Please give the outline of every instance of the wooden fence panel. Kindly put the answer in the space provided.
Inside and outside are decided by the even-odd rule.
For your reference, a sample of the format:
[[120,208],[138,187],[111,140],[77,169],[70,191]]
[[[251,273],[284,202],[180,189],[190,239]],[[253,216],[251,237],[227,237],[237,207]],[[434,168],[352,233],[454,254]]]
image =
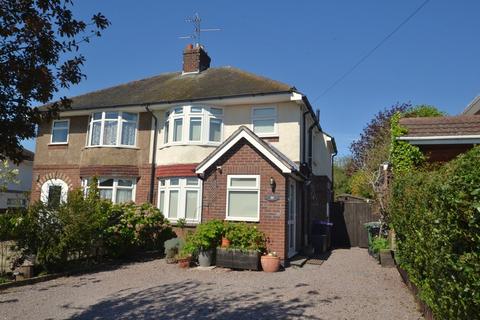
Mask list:
[[365,201],[355,200],[344,200],[335,202],[333,206],[331,221],[333,222],[332,235],[332,244],[337,247],[368,247],[368,235],[364,225],[365,223],[378,220],[378,216],[373,214],[371,204]]

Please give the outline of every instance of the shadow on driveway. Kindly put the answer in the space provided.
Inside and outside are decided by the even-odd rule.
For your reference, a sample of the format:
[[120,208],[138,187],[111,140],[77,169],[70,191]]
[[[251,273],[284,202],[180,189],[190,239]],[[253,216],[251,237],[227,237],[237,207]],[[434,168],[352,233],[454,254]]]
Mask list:
[[[301,319],[305,318],[321,320],[320,316],[304,315],[305,310],[314,305],[315,295],[286,299],[283,292],[274,288],[269,288],[262,291],[243,292],[235,291],[230,288],[220,287],[213,283],[203,283],[196,281],[188,280],[175,283],[162,285],[127,294],[120,292],[72,316],[72,319],[213,319]],[[69,305],[63,307],[69,309]]]

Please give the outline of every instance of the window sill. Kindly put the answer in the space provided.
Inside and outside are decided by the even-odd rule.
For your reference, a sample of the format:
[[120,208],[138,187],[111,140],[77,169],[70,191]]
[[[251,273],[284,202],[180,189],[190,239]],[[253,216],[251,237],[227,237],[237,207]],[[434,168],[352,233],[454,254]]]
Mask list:
[[49,143],[48,146],[68,146],[68,142],[62,142],[60,143]]
[[[189,227],[196,226],[202,222],[195,220],[188,220],[190,221],[186,221],[185,227]],[[178,225],[178,219],[176,219],[166,218],[170,223],[173,227],[177,227]]]
[[233,217],[226,217],[225,220],[227,221],[231,221],[248,222],[260,222],[260,219],[258,218],[254,218],[238,217],[239,218]]
[[279,134],[278,133],[264,134],[254,133],[260,138],[279,138]]
[[124,149],[128,149],[139,150],[141,149],[135,146],[113,146],[103,145],[101,146],[85,146],[84,149],[88,149],[103,148],[111,148]]
[[201,142],[178,142],[176,143],[172,143],[164,144],[158,148],[159,150],[164,149],[169,147],[180,146],[197,146],[212,147],[216,147],[220,145],[222,143],[220,142],[211,142],[207,143]]

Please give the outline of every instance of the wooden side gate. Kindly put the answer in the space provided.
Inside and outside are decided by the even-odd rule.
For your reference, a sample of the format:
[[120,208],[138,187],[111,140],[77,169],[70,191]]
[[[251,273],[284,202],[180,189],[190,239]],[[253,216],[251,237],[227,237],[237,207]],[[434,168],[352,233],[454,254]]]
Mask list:
[[378,216],[373,214],[372,203],[362,198],[346,195],[338,198],[336,202],[334,202],[330,218],[330,220],[333,224],[332,231],[332,245],[335,247],[360,247],[364,248],[368,247],[368,235],[364,225],[365,223],[379,220]]

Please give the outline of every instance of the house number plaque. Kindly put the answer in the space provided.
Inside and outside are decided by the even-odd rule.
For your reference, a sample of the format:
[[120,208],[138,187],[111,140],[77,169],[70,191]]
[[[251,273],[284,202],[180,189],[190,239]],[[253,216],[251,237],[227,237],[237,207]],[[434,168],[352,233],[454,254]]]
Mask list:
[[277,195],[273,195],[273,194],[271,195],[267,195],[265,198],[265,200],[272,202],[278,201],[281,198]]

